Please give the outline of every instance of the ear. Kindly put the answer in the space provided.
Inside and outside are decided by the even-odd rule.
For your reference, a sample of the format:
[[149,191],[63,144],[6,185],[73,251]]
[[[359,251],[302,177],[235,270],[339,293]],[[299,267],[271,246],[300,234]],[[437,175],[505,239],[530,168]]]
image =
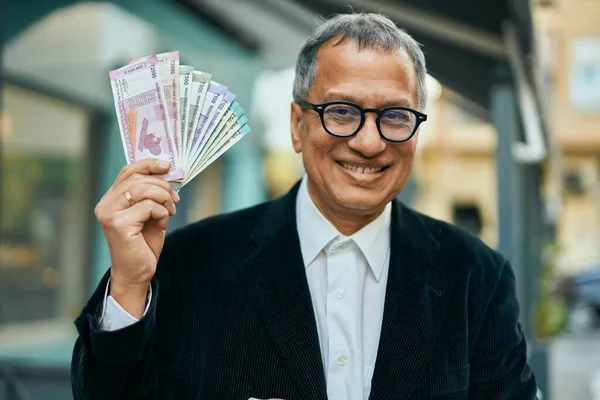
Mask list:
[[302,153],[302,147],[301,136],[303,128],[303,113],[300,105],[293,101],[290,106],[291,108],[291,117],[290,124],[292,144],[294,149],[296,153]]

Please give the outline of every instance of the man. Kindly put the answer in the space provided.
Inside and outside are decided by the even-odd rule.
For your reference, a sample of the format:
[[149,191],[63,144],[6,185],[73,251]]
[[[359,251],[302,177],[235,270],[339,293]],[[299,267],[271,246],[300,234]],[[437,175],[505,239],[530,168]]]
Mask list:
[[73,354],[73,388],[76,399],[246,399],[251,398],[314,399],[534,399],[536,383],[526,362],[526,345],[519,325],[514,275],[506,260],[478,240],[452,226],[418,214],[394,200],[409,178],[413,163],[419,124],[425,121],[426,75],[424,56],[417,43],[385,17],[373,14],[340,15],[324,23],[304,45],[297,62],[291,122],[293,148],[302,154],[307,176],[286,195],[275,201],[189,225],[164,239],[169,215],[173,215],[178,198],[167,183],[155,177],[169,168],[149,159],[125,167],[95,210],[111,251],[112,266],[75,323],[80,334]]

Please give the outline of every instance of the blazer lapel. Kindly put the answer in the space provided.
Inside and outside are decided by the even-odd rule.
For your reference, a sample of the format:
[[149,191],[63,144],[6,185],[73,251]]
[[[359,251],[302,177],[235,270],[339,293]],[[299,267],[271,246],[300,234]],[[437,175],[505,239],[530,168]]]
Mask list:
[[296,225],[295,203],[298,186],[297,184],[287,195],[272,203],[264,218],[257,226],[252,236],[258,247],[257,251],[248,258],[242,267],[242,274],[246,281],[249,297],[254,303],[283,360],[305,399],[327,399],[326,387],[315,317],[299,242]]
[[390,263],[379,346],[372,380],[370,400],[389,399],[404,399],[408,397],[417,384],[423,368],[429,359],[444,318],[445,304],[444,297],[449,296],[452,286],[452,277],[438,268],[432,260],[434,252],[439,245],[422,224],[416,214],[395,200],[392,214]]

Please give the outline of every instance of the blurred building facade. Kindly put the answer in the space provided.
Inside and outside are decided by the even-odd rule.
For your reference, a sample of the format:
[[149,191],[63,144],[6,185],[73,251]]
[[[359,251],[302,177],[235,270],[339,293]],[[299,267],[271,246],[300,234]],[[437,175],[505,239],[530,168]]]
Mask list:
[[[488,122],[461,108],[462,98],[443,87],[441,96],[430,107],[428,123],[431,123],[426,140],[420,140],[414,175],[417,195],[413,206],[420,211],[439,219],[459,224],[479,236],[492,247],[496,247],[498,242],[498,228],[496,184],[496,172],[494,162],[494,151],[496,140],[496,134],[493,126]],[[424,132],[419,133],[424,138]]]
[[[551,136],[562,156],[560,162],[561,182],[553,182],[549,164],[546,168],[546,189],[558,187],[561,194],[561,204],[557,228],[557,244],[559,248],[558,273],[572,273],[592,259],[600,257],[600,45],[600,2],[585,0],[545,0],[536,2],[534,13],[539,59],[539,83],[547,95],[546,112]],[[468,111],[471,107],[455,94],[445,89],[431,112],[430,123],[435,126],[428,132],[429,139],[421,144],[415,175],[418,195],[414,206],[425,213],[463,226],[479,236],[493,248],[498,242],[497,186],[494,154],[496,134],[492,124]]]
[[558,228],[558,239],[562,254],[561,267],[569,272],[588,259],[600,257],[600,66],[600,2],[584,0],[545,0],[539,2],[534,14],[535,23],[540,43],[540,62],[545,65],[543,79],[547,79],[549,89],[548,114],[551,130],[557,144],[563,154],[563,191],[563,211]]

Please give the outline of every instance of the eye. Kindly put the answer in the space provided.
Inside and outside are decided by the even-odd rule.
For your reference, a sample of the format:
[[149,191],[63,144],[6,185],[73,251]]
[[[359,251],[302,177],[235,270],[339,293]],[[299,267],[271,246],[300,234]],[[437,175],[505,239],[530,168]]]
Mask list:
[[354,107],[349,105],[329,105],[325,110],[325,116],[329,118],[340,119],[352,119],[360,117],[360,111]]
[[337,107],[338,108],[333,108],[330,112],[341,116],[346,115],[351,112],[347,108]]
[[411,123],[415,118],[413,114],[409,112],[401,110],[393,110],[385,112],[381,117],[382,122],[392,124],[398,124]]
[[386,119],[393,120],[407,120],[408,118],[409,117],[405,114],[401,112],[397,111],[391,111],[386,113],[385,112],[384,116]]

